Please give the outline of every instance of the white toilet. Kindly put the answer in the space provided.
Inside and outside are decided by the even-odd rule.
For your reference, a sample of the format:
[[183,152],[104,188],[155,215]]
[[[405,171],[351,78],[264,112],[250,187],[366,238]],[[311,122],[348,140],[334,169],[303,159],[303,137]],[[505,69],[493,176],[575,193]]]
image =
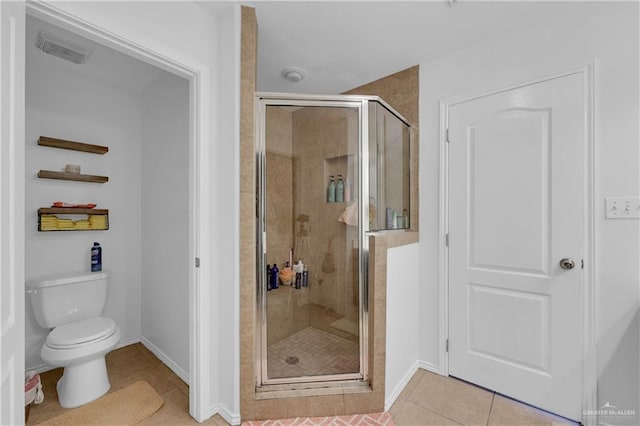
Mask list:
[[110,388],[105,359],[105,355],[115,347],[120,339],[120,330],[112,319],[100,316],[104,310],[107,298],[108,272],[89,273],[49,277],[26,282],[36,320],[40,326],[51,329],[41,350],[41,357],[47,364],[58,367],[64,367],[63,377],[57,382],[57,390],[60,406],[67,408],[73,408],[90,402],[105,394]]

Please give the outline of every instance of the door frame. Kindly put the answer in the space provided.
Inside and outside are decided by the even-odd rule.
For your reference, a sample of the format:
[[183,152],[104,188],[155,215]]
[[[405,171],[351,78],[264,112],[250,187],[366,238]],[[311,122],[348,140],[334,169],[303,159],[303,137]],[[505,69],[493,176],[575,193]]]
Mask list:
[[582,256],[584,260],[584,266],[581,278],[583,291],[583,322],[582,391],[582,423],[589,426],[597,424],[597,416],[587,416],[585,412],[595,412],[597,408],[597,375],[595,315],[596,311],[595,284],[595,196],[595,84],[596,60],[572,70],[501,87],[450,98],[440,101],[439,147],[439,230],[438,263],[439,317],[439,355],[440,375],[449,376],[448,342],[449,336],[449,258],[447,237],[449,226],[448,221],[449,199],[449,147],[448,143],[449,109],[455,105],[502,92],[579,73],[582,77],[583,96],[585,100],[584,116],[585,120],[585,147],[582,162],[584,177],[582,190],[583,222]]
[[[189,85],[189,258],[195,261],[189,272],[189,370],[189,414],[201,423],[212,415],[210,395],[211,349],[209,333],[211,321],[208,306],[210,299],[210,287],[199,283],[209,283],[210,269],[206,261],[197,268],[196,259],[200,257],[209,258],[210,249],[208,241],[198,235],[209,235],[209,226],[210,222],[208,172],[206,162],[209,157],[208,139],[209,133],[208,127],[210,87],[210,72],[207,66],[188,59],[161,45],[139,37],[135,34],[110,31],[97,22],[80,18],[57,7],[53,3],[37,2],[26,2],[25,14],[53,24],[63,29],[71,31],[188,80]],[[18,233],[24,241],[24,224]],[[24,194],[24,188],[15,188],[16,192]],[[18,285],[24,289],[24,281]]]

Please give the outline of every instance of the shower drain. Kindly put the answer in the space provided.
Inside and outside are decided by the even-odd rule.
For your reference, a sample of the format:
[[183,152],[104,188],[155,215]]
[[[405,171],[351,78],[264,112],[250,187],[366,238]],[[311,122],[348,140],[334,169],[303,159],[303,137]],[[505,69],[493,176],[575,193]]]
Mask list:
[[290,365],[294,365],[298,363],[299,362],[299,358],[295,356],[290,356],[286,358],[285,362]]

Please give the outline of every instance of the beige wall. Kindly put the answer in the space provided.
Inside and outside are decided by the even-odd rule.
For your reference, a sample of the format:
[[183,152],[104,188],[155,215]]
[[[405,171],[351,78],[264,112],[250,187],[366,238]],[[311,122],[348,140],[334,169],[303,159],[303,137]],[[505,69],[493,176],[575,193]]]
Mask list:
[[255,218],[255,160],[254,137],[254,100],[256,83],[257,51],[257,22],[254,8],[241,7],[241,57],[240,106],[240,227],[239,231],[240,245],[240,258],[245,261],[241,262],[240,273],[240,412],[243,420],[257,418],[255,410],[254,342],[255,310],[256,257]]
[[[271,265],[276,264],[281,271],[289,257],[289,250],[295,246],[295,220],[297,214],[294,209],[298,171],[297,162],[293,152],[292,137],[292,112],[286,108],[269,107],[266,112],[266,185],[266,221],[267,243],[266,262]],[[309,326],[309,290],[296,290],[291,287],[280,286],[280,289],[267,292],[267,345],[270,345],[296,332]]]
[[309,287],[311,303],[316,304],[343,315],[353,313],[352,296],[352,247],[357,247],[357,228],[338,222],[339,217],[346,207],[347,203],[328,203],[325,198],[330,175],[342,175],[345,180],[348,173],[355,174],[353,170],[348,170],[347,159],[357,153],[357,111],[340,108],[331,108],[309,107],[295,111],[293,117],[294,153],[299,162],[298,166],[300,171],[297,183],[299,190],[296,195],[296,215],[304,214],[309,216],[309,221],[306,225],[308,232],[306,253],[302,253],[304,263],[308,265],[310,282]]

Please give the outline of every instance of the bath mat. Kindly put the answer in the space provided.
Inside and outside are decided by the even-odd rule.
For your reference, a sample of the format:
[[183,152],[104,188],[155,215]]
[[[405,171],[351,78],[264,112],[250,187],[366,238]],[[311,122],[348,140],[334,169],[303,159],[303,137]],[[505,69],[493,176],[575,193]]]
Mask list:
[[387,412],[351,415],[323,417],[302,417],[294,418],[243,422],[241,426],[314,426],[318,425],[327,426],[395,426],[391,414]]
[[90,403],[68,411],[58,416],[39,424],[41,425],[131,425],[136,424],[155,413],[164,404],[164,400],[157,393],[147,381],[139,381],[124,388],[104,396]]

